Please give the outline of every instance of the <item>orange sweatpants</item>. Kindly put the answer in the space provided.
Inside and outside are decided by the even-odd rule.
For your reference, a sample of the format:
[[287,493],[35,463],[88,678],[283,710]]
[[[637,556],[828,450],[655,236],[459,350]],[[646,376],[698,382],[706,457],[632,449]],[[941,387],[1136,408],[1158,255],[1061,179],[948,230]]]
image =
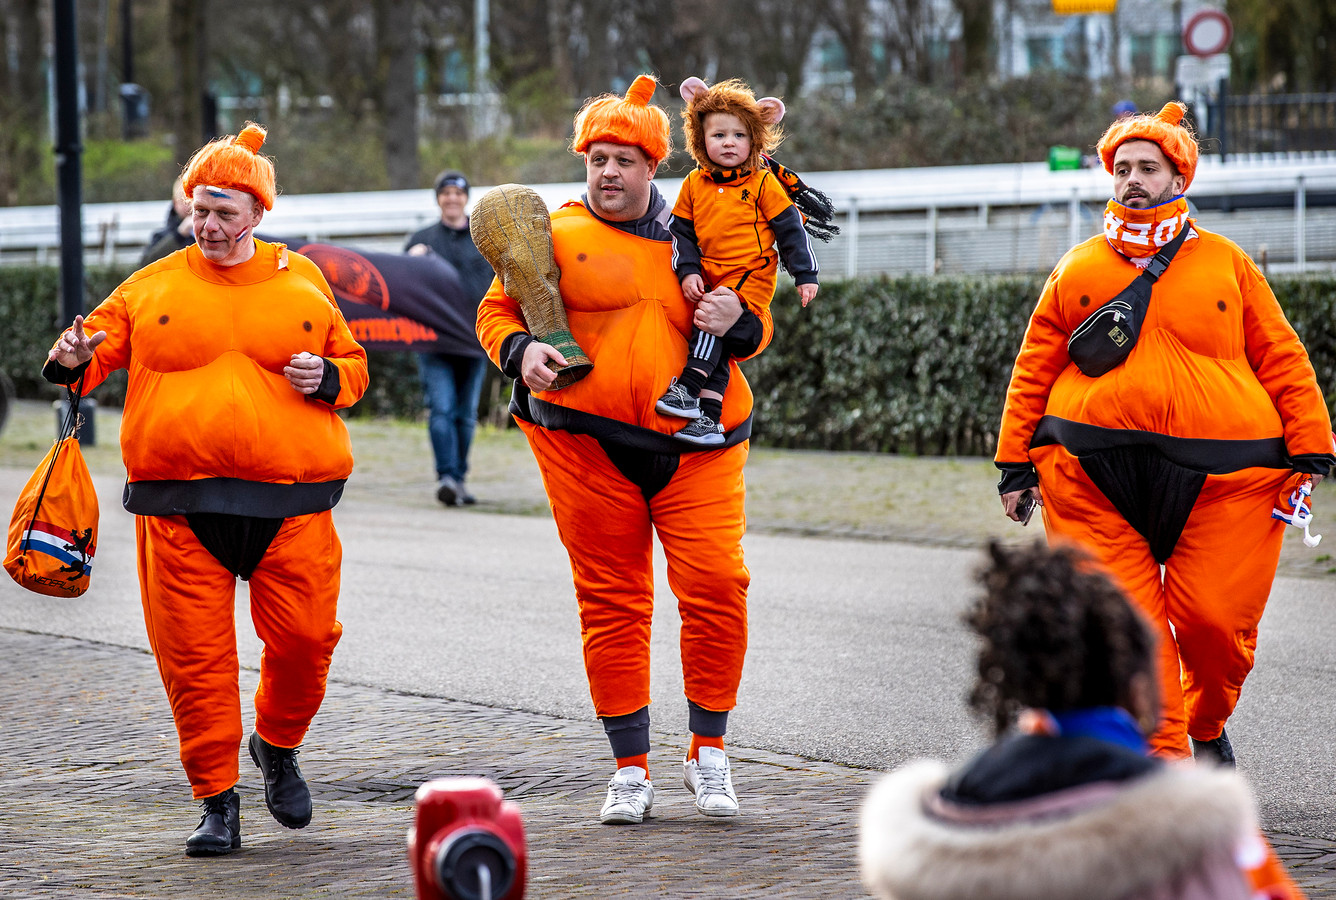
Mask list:
[[665,552],[670,587],[677,598],[682,623],[680,646],[686,697],[706,710],[724,712],[734,708],[747,644],[746,597],[750,579],[740,544],[745,529],[743,467],[748,451],[746,442],[723,450],[682,453],[680,466],[669,483],[647,502],[639,489],[620,473],[594,438],[521,423],[536,457],[562,541],[570,557],[581,625],[585,666],[596,713],[599,717],[627,715],[650,703],[649,649],[654,596],[652,534],[656,530]]
[[1292,473],[1286,470],[1255,468],[1207,478],[1171,556],[1161,570],[1144,539],[1123,518],[1086,475],[1078,460],[1058,445],[1033,450],[1044,502],[1043,514],[1048,535],[1081,543],[1120,580],[1151,625],[1158,639],[1162,713],[1159,727],[1151,739],[1152,752],[1167,758],[1190,757],[1189,736],[1202,741],[1217,738],[1235,706],[1254,661],[1259,622],[1273,586],[1285,525],[1269,516],[1281,487]]
[[[234,608],[237,579],[204,548],[183,517],[141,517],[137,517],[138,564],[146,628],[178,730],[181,759],[196,798],[211,797],[237,784],[238,753],[242,737]],[[323,699],[331,656],[343,630],[336,617],[342,549],[329,511],[286,519],[249,581],[251,617],[263,645],[259,687],[254,698],[256,731],[269,743],[283,748],[299,746]]]

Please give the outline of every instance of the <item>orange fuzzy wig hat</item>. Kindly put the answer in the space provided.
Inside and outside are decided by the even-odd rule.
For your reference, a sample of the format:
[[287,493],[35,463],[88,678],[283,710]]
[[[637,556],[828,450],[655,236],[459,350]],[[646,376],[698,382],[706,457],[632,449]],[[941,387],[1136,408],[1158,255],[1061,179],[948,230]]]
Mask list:
[[658,163],[668,156],[672,150],[669,120],[663,109],[649,103],[658,82],[652,75],[638,75],[622,98],[610,93],[588,100],[576,115],[571,150],[578,155],[584,153],[590,144],[601,141],[638,146],[645,152],[652,162]]
[[1146,140],[1157,144],[1176,167],[1179,174],[1185,177],[1184,191],[1192,183],[1199,157],[1199,147],[1195,136],[1187,125],[1180,124],[1188,109],[1182,103],[1170,101],[1155,115],[1135,115],[1113,122],[1096,146],[1106,171],[1112,174],[1114,157],[1119,146],[1130,140]]
[[686,104],[682,114],[688,152],[699,166],[709,171],[719,171],[721,167],[709,158],[705,144],[705,119],[709,114],[724,113],[736,116],[747,130],[751,141],[750,154],[743,167],[755,172],[761,166],[761,155],[771,153],[783,139],[783,133],[779,126],[785,112],[784,104],[776,98],[768,97],[757,100],[749,87],[739,79],[730,79],[710,87],[698,77],[690,76],[681,83],[680,92]]
[[207,144],[196,152],[186,164],[183,175],[183,186],[187,196],[191,196],[197,185],[209,185],[248,192],[256,197],[267,210],[271,210],[276,193],[275,171],[271,159],[259,153],[267,134],[263,126],[249,122],[238,135],[219,138]]

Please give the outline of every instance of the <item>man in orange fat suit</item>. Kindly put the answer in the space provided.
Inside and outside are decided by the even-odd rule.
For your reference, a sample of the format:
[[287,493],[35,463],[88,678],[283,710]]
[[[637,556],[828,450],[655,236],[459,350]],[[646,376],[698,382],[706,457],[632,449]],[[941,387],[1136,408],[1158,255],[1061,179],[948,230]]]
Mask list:
[[323,276],[314,264],[283,246],[256,240],[253,232],[275,199],[273,162],[259,153],[266,130],[250,123],[240,134],[213,141],[194,154],[183,174],[197,242],[134,273],[86,318],[77,317],[52,348],[43,374],[54,383],[94,386],[119,367],[130,372],[120,439],[128,476],[123,505],[135,514],[140,582],[147,631],[175,719],[182,763],[204,814],[185,844],[188,856],[218,856],[240,848],[238,748],[242,738],[234,616],[236,578],[248,580],[252,621],[264,645],[249,753],[263,775],[267,808],[281,825],[301,829],[311,820],[311,799],[295,755],[323,698],[332,653],[342,631],[336,615],[342,549],[331,518],[353,464],[350,439],[336,411],[357,402],[368,384],[366,355],[349,331]]
[[[1317,484],[1336,460],[1327,408],[1307,354],[1258,268],[1238,246],[1192,222],[1183,193],[1192,182],[1199,156],[1197,140],[1181,122],[1186,107],[1170,102],[1158,114],[1123,117],[1109,127],[1097,146],[1104,166],[1114,177],[1114,197],[1107,206],[1104,233],[1071,249],[1054,269],[1034,310],[1012,376],[1000,429],[996,463],[1003,473],[999,488],[1005,514],[1019,521],[1032,503],[1041,503],[1047,534],[1083,542],[1118,577],[1157,631],[1163,712],[1151,749],[1161,756],[1206,758],[1232,765],[1235,755],[1225,728],[1253,663],[1259,624],[1276,571],[1285,525],[1271,515],[1303,483]],[[1141,331],[1125,360],[1097,376],[1086,375],[1074,361],[1068,340],[1100,307],[1122,292],[1144,268],[1159,269],[1161,252],[1174,254],[1154,285]]]
[[743,467],[748,451],[752,394],[735,363],[722,414],[723,444],[700,450],[672,438],[681,422],[654,409],[664,384],[683,369],[691,324],[722,339],[729,356],[742,360],[762,350],[771,331],[768,309],[747,309],[727,287],[705,295],[694,307],[684,299],[672,268],[667,206],[651,179],[671,148],[668,116],[650,101],[657,82],[642,74],[622,97],[607,95],[588,101],[576,116],[572,149],[586,161],[588,190],[581,202],[568,203],[550,216],[562,297],[573,336],[594,363],[587,377],[557,391],[548,361],[566,364],[559,350],[532,337],[519,304],[496,281],[478,309],[477,331],[483,347],[506,374],[517,379],[511,407],[535,454],[563,544],[570,556],[582,631],[585,664],[595,711],[604,724],[617,765],[599,818],[606,824],[639,824],[652,808],[654,793],[649,774],[649,653],[653,599],[652,534],[656,531],[667,557],[668,577],[682,617],[681,653],[691,736],[684,760],[684,781],[702,815],[733,816],[739,810],[723,741],[729,712],[735,705],[747,640],[746,601],[749,579],[740,544],[744,529]]

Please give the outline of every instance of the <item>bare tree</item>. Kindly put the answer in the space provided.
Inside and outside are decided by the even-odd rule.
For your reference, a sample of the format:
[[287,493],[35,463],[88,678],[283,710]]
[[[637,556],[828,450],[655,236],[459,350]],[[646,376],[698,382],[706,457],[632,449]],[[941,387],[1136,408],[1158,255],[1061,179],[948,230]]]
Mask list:
[[961,22],[962,63],[963,73],[966,77],[987,75],[992,74],[993,0],[953,0],[953,4]]
[[790,98],[796,97],[802,88],[805,65],[822,13],[816,4],[792,3],[787,0],[746,0],[742,2],[728,4],[732,17],[725,32],[731,40],[720,48],[721,68],[731,64],[744,68],[757,91],[780,94]]
[[933,68],[929,46],[933,38],[939,35],[932,0],[891,0],[885,6],[885,15],[880,24],[879,33],[883,36],[890,68],[924,84],[932,82]]
[[9,205],[19,200],[22,184],[40,170],[42,155],[47,152],[45,104],[47,95],[42,54],[44,45],[41,15],[44,4],[39,0],[7,0],[0,8],[0,66],[6,71],[0,73],[0,200]]
[[845,51],[847,65],[851,73],[855,94],[859,96],[866,96],[876,83],[869,29],[872,16],[868,0],[817,0],[816,5],[822,11],[822,22],[835,33]]
[[179,90],[171,99],[174,156],[177,162],[183,165],[200,145],[204,130],[203,101],[206,66],[205,5],[191,0],[169,0],[169,32],[171,39],[173,61],[179,80]]
[[381,0],[376,6],[376,22],[384,154],[390,189],[409,189],[418,187],[419,177],[416,74],[415,70],[417,45],[414,36],[414,0]]

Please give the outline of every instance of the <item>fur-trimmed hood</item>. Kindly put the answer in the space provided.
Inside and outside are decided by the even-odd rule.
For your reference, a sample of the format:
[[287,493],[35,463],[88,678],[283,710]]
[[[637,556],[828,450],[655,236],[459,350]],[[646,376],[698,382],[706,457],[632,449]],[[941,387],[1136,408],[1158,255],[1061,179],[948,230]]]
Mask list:
[[935,761],[913,761],[876,783],[865,802],[860,831],[860,862],[864,883],[875,896],[897,900],[1071,900],[1125,900],[1129,898],[1194,897],[1243,900],[1249,895],[1232,853],[1256,831],[1255,811],[1245,784],[1234,771],[1197,766],[1164,766],[1145,776],[1121,783],[1094,783],[1021,802],[981,806],[945,805],[939,794],[947,778],[947,767]]
[[761,156],[772,152],[782,140],[783,133],[779,125],[785,111],[783,103],[776,98],[765,97],[757,100],[749,87],[739,79],[730,79],[708,88],[701,79],[692,76],[683,82],[680,92],[686,102],[682,115],[688,152],[699,167],[711,173],[721,172],[721,167],[709,158],[705,144],[705,118],[712,113],[727,113],[737,116],[747,130],[751,140],[750,155],[742,168],[757,172],[761,165]]

